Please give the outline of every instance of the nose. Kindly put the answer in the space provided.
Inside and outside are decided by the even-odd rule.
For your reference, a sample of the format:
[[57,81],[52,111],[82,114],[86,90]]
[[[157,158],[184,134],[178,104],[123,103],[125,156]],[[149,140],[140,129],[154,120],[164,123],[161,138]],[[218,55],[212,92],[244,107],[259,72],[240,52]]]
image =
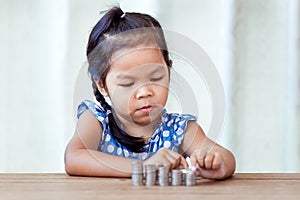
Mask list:
[[151,84],[146,84],[142,86],[137,89],[136,94],[136,98],[139,99],[153,96],[154,93],[152,88]]

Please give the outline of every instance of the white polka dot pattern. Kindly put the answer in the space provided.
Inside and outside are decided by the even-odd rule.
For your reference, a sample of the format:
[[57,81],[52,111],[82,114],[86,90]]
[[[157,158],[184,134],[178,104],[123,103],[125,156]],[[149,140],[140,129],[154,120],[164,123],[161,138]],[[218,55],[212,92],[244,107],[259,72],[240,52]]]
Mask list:
[[171,145],[170,141],[165,141],[164,143],[164,147],[169,148]]
[[169,132],[170,134],[169,130],[165,130],[164,132],[163,130],[163,137],[169,137]]
[[105,138],[105,141],[108,142],[109,142],[111,138],[110,135],[107,134]]
[[102,139],[99,145],[98,150],[103,152],[118,156],[123,156],[127,158],[143,159],[144,160],[150,157],[157,152],[160,148],[164,147],[170,149],[174,151],[179,151],[182,144],[183,139],[186,128],[187,122],[190,120],[196,120],[196,117],[187,114],[167,113],[166,110],[163,110],[162,115],[162,119],[154,131],[152,136],[144,146],[141,153],[137,153],[133,152],[124,146],[119,143],[114,137],[110,130],[108,123],[108,118],[107,114],[104,109],[93,102],[88,100],[84,100],[78,107],[77,116],[78,118],[85,110],[89,109],[97,119],[101,122],[103,129],[102,135]]
[[107,147],[107,151],[110,153],[112,153],[114,150],[114,146],[112,145],[108,145]]
[[121,155],[122,154],[122,150],[119,146],[117,149],[117,155]]
[[124,155],[126,158],[129,157],[129,153],[128,150],[124,150]]
[[181,135],[183,132],[184,131],[180,128],[178,128],[176,132],[177,135]]

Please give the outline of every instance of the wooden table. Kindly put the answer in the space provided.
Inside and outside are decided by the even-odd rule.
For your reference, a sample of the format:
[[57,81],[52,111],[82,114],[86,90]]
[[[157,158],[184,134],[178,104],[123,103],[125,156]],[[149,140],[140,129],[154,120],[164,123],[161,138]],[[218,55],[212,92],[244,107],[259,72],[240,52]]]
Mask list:
[[13,199],[31,200],[38,199],[69,199],[73,200],[80,199],[80,200],[89,199],[95,200],[99,199],[120,199],[124,200],[139,199],[145,200],[149,199],[153,200],[160,199],[170,200],[181,199],[187,200],[192,199],[267,199],[282,199],[287,200],[296,199],[300,199],[300,173],[295,174],[237,174],[233,177],[224,181],[214,181],[202,179],[197,180],[197,186],[151,186],[153,187],[139,186],[131,186],[131,179],[107,178],[83,177],[72,177],[65,174],[0,174],[0,200]]

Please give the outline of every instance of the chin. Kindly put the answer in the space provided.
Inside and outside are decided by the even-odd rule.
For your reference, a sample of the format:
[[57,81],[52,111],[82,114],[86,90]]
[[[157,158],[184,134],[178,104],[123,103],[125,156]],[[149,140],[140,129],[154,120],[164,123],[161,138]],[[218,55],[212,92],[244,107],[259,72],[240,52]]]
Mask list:
[[140,126],[147,126],[151,124],[152,121],[149,116],[148,119],[140,119],[134,120],[134,123]]
[[149,115],[145,116],[141,116],[133,118],[134,123],[135,123],[141,126],[146,126],[150,125],[154,123],[156,123],[161,120],[161,115],[156,115],[154,116]]

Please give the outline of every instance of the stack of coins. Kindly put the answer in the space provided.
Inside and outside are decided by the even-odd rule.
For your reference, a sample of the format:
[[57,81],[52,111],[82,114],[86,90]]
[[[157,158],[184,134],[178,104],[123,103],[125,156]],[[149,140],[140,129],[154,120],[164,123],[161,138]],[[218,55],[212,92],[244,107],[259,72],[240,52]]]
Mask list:
[[194,170],[187,170],[186,174],[185,179],[186,186],[192,186],[196,185],[196,174]]
[[158,181],[160,186],[168,186],[169,184],[169,167],[159,167],[158,174]]
[[172,184],[173,186],[177,186],[182,185],[182,171],[180,170],[172,170]]
[[142,186],[143,184],[143,164],[141,160],[132,160],[132,185],[135,186]]
[[146,177],[145,182],[146,186],[154,186],[156,182],[156,166],[154,165],[145,165],[145,169]]

